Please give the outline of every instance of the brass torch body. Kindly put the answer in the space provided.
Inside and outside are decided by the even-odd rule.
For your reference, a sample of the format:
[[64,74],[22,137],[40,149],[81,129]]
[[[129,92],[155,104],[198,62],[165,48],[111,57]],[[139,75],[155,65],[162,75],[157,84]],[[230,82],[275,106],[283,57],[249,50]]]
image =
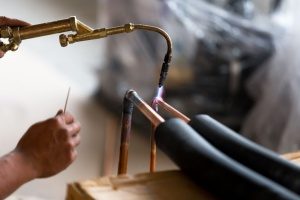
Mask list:
[[23,40],[38,37],[49,35],[59,33],[70,31],[77,31],[76,21],[75,17],[70,17],[72,18],[60,20],[52,22],[39,24],[25,27],[20,28],[19,31],[19,36],[21,40]]

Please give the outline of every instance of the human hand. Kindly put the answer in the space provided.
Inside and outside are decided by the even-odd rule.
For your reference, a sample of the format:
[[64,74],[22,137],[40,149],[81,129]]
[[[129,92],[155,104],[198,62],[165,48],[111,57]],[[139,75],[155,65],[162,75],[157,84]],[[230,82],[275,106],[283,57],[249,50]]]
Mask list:
[[[26,26],[30,25],[30,24],[21,20],[15,19],[11,19],[4,16],[0,16],[0,26]],[[2,51],[0,51],[0,58],[2,58],[3,57],[5,53]]]
[[80,137],[79,133],[80,129],[80,124],[76,122],[71,114],[67,113],[63,114],[64,113],[60,110],[55,117],[49,119],[35,124],[29,128],[29,129],[23,136],[18,143],[15,151],[19,153],[28,163],[31,166],[36,178],[48,177],[56,174],[68,167],[75,159],[77,155],[76,147],[80,144]]

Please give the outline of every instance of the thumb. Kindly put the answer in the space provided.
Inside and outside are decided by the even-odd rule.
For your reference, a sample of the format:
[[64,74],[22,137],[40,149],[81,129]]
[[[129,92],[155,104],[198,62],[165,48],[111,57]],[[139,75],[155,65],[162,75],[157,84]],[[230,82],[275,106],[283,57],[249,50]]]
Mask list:
[[59,110],[55,116],[61,115],[63,112],[62,108],[61,110],[60,108]]

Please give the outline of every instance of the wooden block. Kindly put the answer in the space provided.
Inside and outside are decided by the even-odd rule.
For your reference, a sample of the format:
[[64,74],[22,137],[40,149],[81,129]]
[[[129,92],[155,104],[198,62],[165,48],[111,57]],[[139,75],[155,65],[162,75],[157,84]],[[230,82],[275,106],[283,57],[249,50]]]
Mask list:
[[179,171],[175,170],[173,171],[165,171],[153,173],[144,173],[131,176],[103,177],[69,184],[67,194],[67,200],[120,200],[118,199],[127,200],[179,200],[188,199],[211,200],[215,199],[208,193],[192,182]]
[[[67,190],[67,200],[120,200],[118,199],[127,200],[179,200],[188,199],[211,200],[216,199],[202,188],[192,182],[179,170],[173,170],[171,171],[164,171],[152,173],[144,173],[131,176],[128,175],[124,176],[113,176],[97,178],[91,180],[81,181],[69,184]],[[300,165],[300,151],[281,155],[284,158],[295,164]]]
[[295,152],[288,153],[281,155],[281,156],[286,159],[291,161],[293,163],[299,166],[300,166],[300,151]]

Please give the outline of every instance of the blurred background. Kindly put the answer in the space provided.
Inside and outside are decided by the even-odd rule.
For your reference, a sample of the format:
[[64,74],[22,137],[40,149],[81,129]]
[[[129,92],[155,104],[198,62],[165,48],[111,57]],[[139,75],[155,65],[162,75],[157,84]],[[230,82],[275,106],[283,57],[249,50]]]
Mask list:
[[[161,27],[169,33],[173,41],[174,51],[164,95],[166,101],[188,116],[199,114],[208,114],[247,137],[279,153],[299,150],[300,141],[298,120],[300,111],[299,98],[299,57],[297,53],[300,41],[300,29],[297,23],[300,2],[291,0],[216,0],[212,1],[198,0],[153,0],[149,1],[135,0],[91,0],[87,2],[82,0],[48,1],[27,0],[27,1],[16,0],[3,3],[1,15],[26,21],[33,24],[48,22],[75,16],[81,21],[94,28],[108,27],[122,25],[129,22],[149,24]],[[3,122],[0,128],[1,140],[1,156],[13,149],[18,140],[30,125],[55,114],[58,109],[63,107],[68,88],[71,85],[71,93],[68,110],[75,115],[82,125],[82,142],[79,148],[79,157],[73,165],[57,176],[47,179],[36,180],[20,188],[10,199],[61,199],[65,197],[67,183],[105,175],[116,175],[122,100],[127,89],[133,88],[146,100],[150,102],[156,90],[160,68],[166,49],[165,41],[158,34],[139,31],[129,34],[119,35],[99,40],[76,43],[64,48],[59,47],[58,35],[50,36],[23,41],[17,52],[10,52],[0,61],[0,118]],[[133,119],[134,127],[129,156],[129,174],[148,171],[150,125],[141,114],[136,113]],[[171,169],[177,167],[159,151],[158,156],[158,170]]]

